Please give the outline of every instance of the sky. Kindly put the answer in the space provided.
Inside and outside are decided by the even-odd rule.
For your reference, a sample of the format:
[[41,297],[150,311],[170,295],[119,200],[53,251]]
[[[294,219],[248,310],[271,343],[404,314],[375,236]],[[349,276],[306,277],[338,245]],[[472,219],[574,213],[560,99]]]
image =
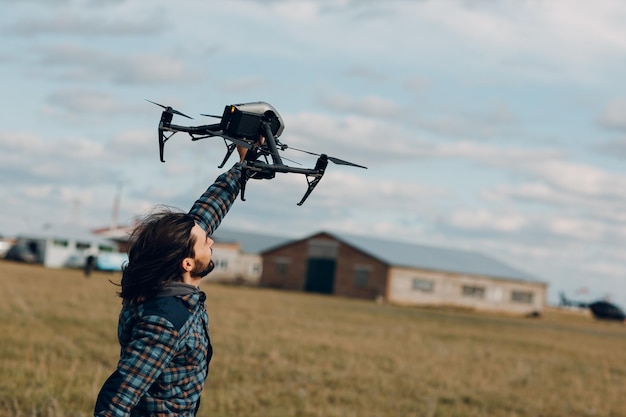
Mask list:
[[[157,128],[161,109],[145,99],[172,106],[194,119],[175,118],[173,123],[199,125],[215,122],[200,114],[221,114],[225,105],[265,100],[277,109],[286,125],[280,140],[292,147],[329,155],[367,166],[368,170],[330,164],[321,183],[302,207],[296,205],[306,190],[305,176],[279,173],[275,179],[249,182],[245,201],[237,200],[222,227],[278,236],[301,238],[325,229],[380,239],[474,251],[486,254],[549,284],[549,302],[556,303],[560,292],[583,301],[607,298],[626,308],[626,13],[626,3],[620,1],[552,0],[423,0],[419,1],[325,0],[134,1],[124,0],[0,0],[0,85],[2,89],[0,136],[0,235],[11,236],[57,224],[76,224],[90,229],[130,223],[160,204],[186,210],[223,170],[218,168],[226,149],[221,138],[193,141],[181,133],[167,141],[164,164],[158,158]],[[302,167],[314,166],[316,157],[286,149],[283,156]]]

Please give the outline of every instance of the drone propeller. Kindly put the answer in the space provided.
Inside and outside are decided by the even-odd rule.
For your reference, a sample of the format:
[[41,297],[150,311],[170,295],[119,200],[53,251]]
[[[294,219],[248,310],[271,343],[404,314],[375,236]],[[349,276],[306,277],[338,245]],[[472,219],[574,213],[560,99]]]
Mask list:
[[194,119],[174,109],[170,106],[165,106],[147,99],[145,100],[147,101],[163,108],[166,112],[176,114],[190,119]]
[[215,118],[221,119],[223,117],[221,116],[206,114],[200,114],[203,116]]
[[[329,156],[327,156],[327,159],[332,162],[339,165],[344,165],[357,167],[365,169],[367,169],[367,167],[360,165],[347,161],[337,158]],[[286,146],[288,145],[283,144],[284,148],[286,149],[290,149],[309,154],[312,155],[319,156],[321,155],[316,153],[296,148]]]

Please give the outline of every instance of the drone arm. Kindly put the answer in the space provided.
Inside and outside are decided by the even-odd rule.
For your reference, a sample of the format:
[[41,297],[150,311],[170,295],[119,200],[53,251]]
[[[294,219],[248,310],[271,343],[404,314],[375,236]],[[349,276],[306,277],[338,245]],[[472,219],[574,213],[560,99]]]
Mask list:
[[185,132],[193,135],[218,136],[222,134],[222,132],[219,124],[206,125],[198,126],[187,126],[168,124],[168,130],[175,132]]
[[[162,113],[158,129],[159,139],[159,150],[161,162],[165,162],[164,157],[164,152],[165,142],[177,132],[185,132],[191,134],[193,140],[199,139],[192,136],[195,134],[201,134],[209,136],[215,136],[219,135],[219,124],[191,127],[170,124],[173,116],[172,113],[166,111]],[[165,132],[172,132],[166,136]],[[216,132],[212,129],[218,130]]]
[[263,133],[268,147],[270,151],[272,160],[275,165],[280,166],[284,165],[280,156],[277,148],[276,141],[272,132],[270,124],[266,121],[263,121],[262,124]]
[[[272,165],[258,161],[244,161],[244,171],[249,170],[255,172],[268,172],[295,173],[303,174],[306,176],[308,188],[305,194],[298,204],[300,207],[313,191],[324,175],[328,163],[328,159],[327,155],[323,154],[319,156],[314,169],[311,169],[292,167],[284,165]],[[244,198],[243,193],[244,189],[242,184],[242,201]],[[242,180],[248,177],[246,176],[242,176]]]

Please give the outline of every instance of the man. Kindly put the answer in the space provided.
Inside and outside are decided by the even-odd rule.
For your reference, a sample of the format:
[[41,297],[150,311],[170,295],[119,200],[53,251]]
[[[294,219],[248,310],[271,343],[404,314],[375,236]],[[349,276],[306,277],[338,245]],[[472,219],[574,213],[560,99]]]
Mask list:
[[94,416],[195,416],[199,407],[201,394],[212,355],[204,293],[198,288],[202,278],[213,269],[211,235],[229,210],[240,189],[243,162],[247,150],[238,146],[240,161],[216,180],[194,204],[188,214],[166,211],[148,216],[132,234],[128,265],[124,267],[119,296],[123,299],[123,307],[119,317],[118,334],[121,350],[117,368],[104,384],[97,398]]
[[89,253],[85,260],[84,271],[84,276],[88,278],[93,270],[95,269],[97,257],[92,253]]

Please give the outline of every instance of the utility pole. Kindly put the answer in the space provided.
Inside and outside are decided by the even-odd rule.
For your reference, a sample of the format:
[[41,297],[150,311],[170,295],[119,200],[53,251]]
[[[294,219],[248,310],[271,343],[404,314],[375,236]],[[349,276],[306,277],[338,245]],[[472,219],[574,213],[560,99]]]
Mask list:
[[118,223],[119,213],[121,198],[121,194],[123,183],[119,182],[117,186],[116,194],[114,200],[112,214],[112,218],[110,226],[110,230],[114,230],[118,227]]
[[79,198],[75,198],[74,201],[73,214],[72,219],[74,224],[76,225],[80,225],[80,203],[81,203]]

